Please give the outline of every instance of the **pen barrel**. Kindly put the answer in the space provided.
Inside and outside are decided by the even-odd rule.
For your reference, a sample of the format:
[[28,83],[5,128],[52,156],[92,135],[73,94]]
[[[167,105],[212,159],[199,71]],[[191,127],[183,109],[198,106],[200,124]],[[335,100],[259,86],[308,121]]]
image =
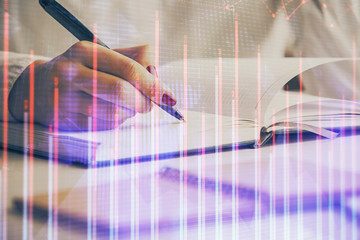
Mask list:
[[157,105],[166,112],[168,113],[179,120],[184,120],[184,118],[177,109],[172,107],[160,104]]

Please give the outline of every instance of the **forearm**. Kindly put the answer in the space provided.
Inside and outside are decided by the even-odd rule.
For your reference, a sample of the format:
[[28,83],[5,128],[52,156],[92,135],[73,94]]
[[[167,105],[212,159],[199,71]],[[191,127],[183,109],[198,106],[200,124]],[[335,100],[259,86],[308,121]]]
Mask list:
[[[0,121],[4,121],[4,99],[8,99],[9,94],[14,84],[18,78],[20,74],[24,71],[29,64],[35,60],[40,59],[46,59],[45,57],[37,56],[32,56],[28,54],[22,54],[11,52],[6,53],[2,51],[0,53],[0,99],[1,97],[0,104]],[[16,121],[12,116],[8,110],[8,121]],[[3,85],[7,82],[7,88]],[[8,74],[5,74],[6,70]]]

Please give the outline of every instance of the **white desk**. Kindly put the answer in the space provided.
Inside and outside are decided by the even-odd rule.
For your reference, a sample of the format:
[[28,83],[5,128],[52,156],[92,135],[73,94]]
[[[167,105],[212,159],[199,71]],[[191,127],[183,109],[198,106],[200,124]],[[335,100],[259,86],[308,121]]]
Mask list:
[[[255,219],[240,222],[235,229],[230,220],[217,223],[209,223],[199,232],[197,227],[189,227],[182,231],[177,228],[159,232],[158,239],[179,239],[181,235],[185,239],[215,239],[221,236],[225,239],[230,239],[234,233],[239,239],[294,239],[311,239],[321,235],[326,240],[330,234],[335,239],[342,237],[349,240],[352,234],[357,233],[358,239],[360,234],[356,228],[352,227],[348,219],[344,220],[339,212],[321,212],[311,211],[300,214],[288,214],[276,217],[268,215]],[[322,159],[322,165],[337,169],[346,170],[356,173],[360,173],[359,150],[360,136],[333,139],[331,140],[315,141],[302,143],[304,163],[313,163]],[[8,152],[8,169],[1,169],[2,181],[4,180],[4,174],[7,174],[7,191],[1,188],[2,202],[6,204],[7,209],[2,209],[2,226],[7,226],[7,239],[21,239],[23,232],[22,225],[24,217],[13,211],[13,198],[22,196],[24,180],[24,166],[23,155],[15,152]],[[240,169],[255,163],[258,158],[256,167],[263,166],[271,161],[279,166],[285,159],[288,163],[296,162],[299,157],[298,148],[300,144],[295,143],[287,145],[278,145],[274,148],[268,147],[256,150],[242,150],[235,153],[238,157],[238,165]],[[81,186],[87,186],[88,182],[87,175],[89,170],[58,164],[58,187],[59,191]],[[35,158],[33,168],[33,191],[35,195],[48,192],[48,160]],[[211,178],[216,176],[216,171],[220,168],[215,164],[220,161],[222,165],[221,171],[231,168],[232,160],[235,155],[231,152],[206,155],[204,160],[207,173],[206,177]],[[191,172],[197,173],[198,161],[198,156],[180,159],[163,160],[159,162],[159,168],[166,166],[175,168],[186,167]],[[58,239],[87,239],[86,230],[80,230],[66,223],[59,223],[58,234]],[[46,220],[33,219],[33,239],[46,239],[48,228]],[[110,181],[110,167],[97,169],[97,183],[106,183]],[[127,179],[131,177],[130,172],[131,165],[116,166],[120,179]],[[138,164],[139,176],[153,171],[153,165],[149,162]],[[140,239],[151,239],[151,232],[144,232],[134,236]],[[258,172],[263,181],[269,176],[266,169]],[[231,181],[231,175],[225,173],[220,175],[223,180]],[[123,235],[118,238],[128,239],[129,235]],[[96,236],[99,238],[108,238],[108,236]],[[302,170],[306,173],[307,169]]]

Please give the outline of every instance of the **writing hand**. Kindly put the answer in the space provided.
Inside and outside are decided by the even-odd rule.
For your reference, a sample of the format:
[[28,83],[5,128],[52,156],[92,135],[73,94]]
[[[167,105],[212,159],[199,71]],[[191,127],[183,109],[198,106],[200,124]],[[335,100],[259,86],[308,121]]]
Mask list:
[[[58,87],[59,95],[58,111],[59,115],[59,128],[66,130],[86,130],[88,126],[88,116],[93,116],[89,111],[89,106],[93,106],[93,99],[96,98],[97,105],[95,118],[98,130],[110,129],[138,113],[145,113],[151,111],[152,103],[143,95],[147,96],[155,102],[171,106],[177,104],[173,93],[163,84],[158,81],[157,77],[145,70],[149,63],[146,46],[123,49],[111,50],[96,44],[85,41],[80,41],[72,46],[64,53],[49,61],[38,60],[33,63],[35,80],[34,87],[34,122],[46,125],[54,124],[54,88]],[[23,121],[24,111],[24,101],[29,98],[29,83],[30,65],[18,78],[9,95],[9,109],[14,118]],[[97,80],[96,94],[94,97],[93,80],[95,76]],[[94,69],[94,53],[97,53],[97,69]],[[53,79],[57,79],[57,86]],[[155,71],[154,67],[149,68]]]

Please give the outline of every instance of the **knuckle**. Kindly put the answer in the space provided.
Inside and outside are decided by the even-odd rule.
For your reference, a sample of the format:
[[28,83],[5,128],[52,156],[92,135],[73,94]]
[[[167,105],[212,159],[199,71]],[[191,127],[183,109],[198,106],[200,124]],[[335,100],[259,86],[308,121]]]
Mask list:
[[41,60],[37,59],[39,60],[35,60],[33,63],[35,68],[45,63],[47,61]]
[[74,57],[80,57],[89,53],[89,51],[92,51],[92,47],[93,43],[86,41],[80,41],[74,44],[74,45],[70,47],[66,53],[67,56]]
[[134,61],[128,61],[124,64],[123,68],[124,72],[125,72],[127,73],[127,77],[131,79],[136,79],[137,73],[137,63]]
[[73,45],[73,48],[81,50],[86,50],[90,48],[92,48],[93,45],[94,44],[88,41],[79,41]]
[[53,69],[56,75],[60,77],[62,74],[68,70],[69,65],[67,61],[56,61],[53,65]]
[[59,61],[55,62],[53,67],[55,76],[57,76],[61,82],[62,81],[71,82],[78,77],[79,72],[79,68],[77,63],[70,61],[62,60],[64,61]]
[[122,95],[123,97],[124,88],[124,84],[120,81],[113,81],[110,85],[110,90],[113,94],[115,98],[119,99]]

